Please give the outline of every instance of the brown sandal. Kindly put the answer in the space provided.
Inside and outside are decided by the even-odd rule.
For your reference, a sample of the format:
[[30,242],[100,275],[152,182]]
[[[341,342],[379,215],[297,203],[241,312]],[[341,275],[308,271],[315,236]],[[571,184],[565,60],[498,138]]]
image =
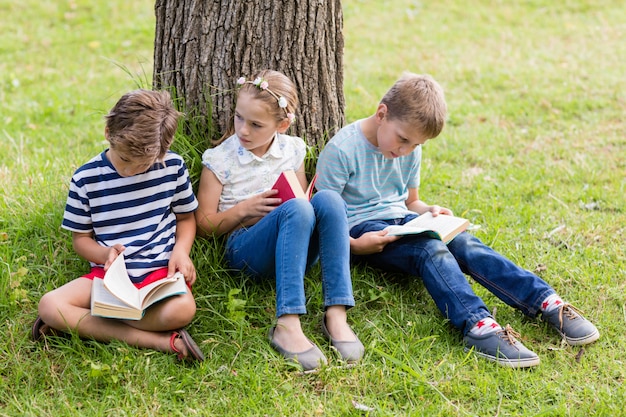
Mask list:
[[58,335],[60,332],[54,329],[47,324],[38,316],[35,321],[31,329],[31,337],[33,341],[37,342],[43,339],[44,337],[54,335]]
[[[185,329],[180,329],[172,333],[170,337],[170,346],[172,350],[176,353],[179,360],[185,360],[189,361],[193,360],[200,361],[204,361],[205,358],[202,352],[198,346]],[[188,352],[187,356],[184,356],[182,352],[175,347],[175,341],[178,337],[181,340],[185,346]]]

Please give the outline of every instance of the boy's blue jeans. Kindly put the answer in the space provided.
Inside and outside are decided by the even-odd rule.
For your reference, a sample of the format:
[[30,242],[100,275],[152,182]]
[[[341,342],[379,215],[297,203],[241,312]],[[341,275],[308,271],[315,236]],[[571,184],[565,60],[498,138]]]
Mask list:
[[335,191],[318,191],[309,202],[303,199],[292,199],[283,203],[252,226],[234,231],[228,238],[226,246],[226,259],[231,267],[245,272],[256,279],[276,277],[276,317],[288,314],[306,314],[304,283],[305,272],[320,258],[324,299],[324,308],[335,305],[354,306],[350,269],[350,251],[348,235],[348,226],[345,203]]
[[[523,313],[532,317],[537,316],[542,301],[555,292],[547,283],[534,274],[518,266],[480,241],[469,233],[463,232],[446,245],[441,240],[415,235],[405,236],[389,245],[380,253],[353,257],[356,262],[365,262],[380,269],[393,272],[400,272],[421,277],[427,290],[444,316],[465,335],[479,320],[491,315],[483,301],[473,291],[464,273],[471,277],[508,305],[520,309]],[[352,228],[350,232],[352,237],[356,238],[367,232],[380,230],[391,224],[403,224],[417,216],[409,215],[403,219],[366,221]]]

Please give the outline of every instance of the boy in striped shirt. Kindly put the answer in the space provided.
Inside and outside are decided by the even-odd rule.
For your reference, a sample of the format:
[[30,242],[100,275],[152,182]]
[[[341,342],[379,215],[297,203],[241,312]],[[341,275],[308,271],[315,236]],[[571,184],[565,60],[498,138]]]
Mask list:
[[190,323],[196,312],[196,304],[191,292],[167,298],[148,308],[141,320],[135,321],[102,318],[90,315],[91,287],[94,278],[101,278],[118,255],[123,252],[128,273],[136,287],[181,271],[189,287],[196,281],[196,271],[189,255],[195,236],[196,225],[194,215],[198,205],[193,193],[187,169],[182,158],[169,150],[175,134],[180,114],[173,106],[169,93],[140,89],[124,94],[106,117],[105,136],[110,145],[107,149],[76,170],[71,181],[62,227],[72,232],[73,246],[77,253],[90,262],[91,271],[44,295],[39,304],[39,315],[31,331],[35,341],[50,333],[74,331],[80,336],[101,341],[120,340],[137,347],[177,353],[180,359],[204,360],[203,354],[184,327]]

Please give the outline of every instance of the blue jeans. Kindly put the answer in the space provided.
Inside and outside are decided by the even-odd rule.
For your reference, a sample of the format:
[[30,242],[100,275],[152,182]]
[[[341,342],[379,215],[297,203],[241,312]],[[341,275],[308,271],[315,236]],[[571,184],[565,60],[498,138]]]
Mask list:
[[226,246],[226,259],[231,267],[240,270],[257,279],[267,278],[276,280],[276,316],[306,313],[304,283],[304,274],[319,258],[321,265],[322,279],[325,308],[335,305],[354,306],[350,267],[350,248],[348,236],[348,226],[345,203],[335,191],[318,191],[309,202],[303,199],[292,199],[283,203],[252,226],[234,231],[228,238]]
[[[409,235],[387,245],[381,253],[353,257],[356,262],[364,262],[386,271],[399,272],[421,277],[425,287],[444,316],[465,335],[478,321],[491,315],[483,301],[474,292],[464,274],[468,275],[508,305],[519,309],[525,314],[532,317],[537,316],[542,301],[555,292],[547,283],[534,274],[518,266],[465,231],[459,235],[447,245],[437,239],[416,235]],[[366,232],[380,230],[391,224],[403,224],[417,216],[409,215],[403,219],[366,221],[352,228],[350,232],[354,239]]]

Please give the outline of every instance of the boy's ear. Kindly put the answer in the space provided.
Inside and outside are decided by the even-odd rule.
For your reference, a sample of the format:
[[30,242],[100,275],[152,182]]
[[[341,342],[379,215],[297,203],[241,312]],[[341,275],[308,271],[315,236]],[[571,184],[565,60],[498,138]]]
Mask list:
[[288,129],[290,125],[289,119],[288,118],[284,118],[278,125],[277,129],[278,133],[284,134]]
[[375,113],[376,119],[377,122],[380,123],[386,117],[387,113],[387,106],[384,104],[380,103],[377,108]]

